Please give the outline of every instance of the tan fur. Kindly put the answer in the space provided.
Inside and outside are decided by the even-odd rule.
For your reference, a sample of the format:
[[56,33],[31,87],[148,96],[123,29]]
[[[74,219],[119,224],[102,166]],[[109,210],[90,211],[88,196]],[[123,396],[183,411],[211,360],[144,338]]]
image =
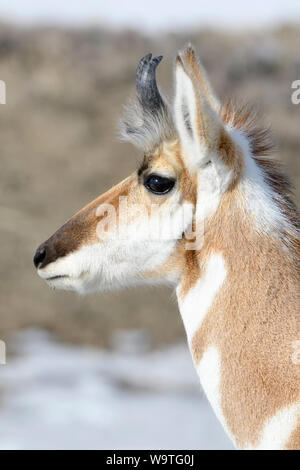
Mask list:
[[179,294],[181,298],[184,298],[189,291],[197,282],[201,276],[201,268],[199,264],[197,251],[192,250],[185,250],[183,262],[182,275],[180,286],[180,290]]
[[[167,163],[172,165],[173,170],[177,177],[179,184],[179,188],[183,201],[192,204],[196,207],[197,191],[197,183],[195,175],[191,175],[185,166],[181,153],[181,149],[178,140],[167,143],[158,150],[154,156],[146,158],[143,163],[144,167],[147,167],[147,171],[151,172],[158,168],[166,170],[168,169]],[[181,275],[184,269],[188,269],[193,260],[195,252],[191,251],[185,249],[186,243],[186,239],[183,237],[177,244],[176,249],[174,252],[165,263],[153,271],[145,273],[145,277],[149,279],[156,278],[161,278],[165,277],[167,273],[176,277]]]
[[[191,79],[195,92],[197,109],[196,124],[198,138],[205,148],[216,153],[233,178],[216,211],[205,223],[204,244],[200,251],[187,251],[185,238],[178,241],[174,251],[166,262],[152,271],[143,274],[146,279],[180,278],[179,296],[182,301],[204,273],[207,262],[212,254],[220,254],[224,260],[227,275],[200,327],[192,339],[191,349],[195,363],[198,364],[210,345],[216,347],[221,357],[221,375],[220,390],[222,411],[228,428],[240,447],[257,446],[260,442],[265,424],[279,411],[297,402],[300,397],[300,367],[292,362],[293,342],[299,339],[299,227],[297,211],[290,198],[290,185],[277,164],[267,158],[271,148],[267,131],[257,127],[255,114],[248,108],[235,108],[229,102],[219,109],[203,70],[200,66],[192,49],[188,47],[177,59],[177,63]],[[119,198],[125,195],[128,199],[128,205],[144,204],[149,211],[152,204],[168,205],[168,197],[156,196],[148,192],[142,183],[146,175],[155,172],[174,177],[181,202],[193,203],[195,213],[197,198],[197,174],[187,167],[179,141],[173,134],[168,133],[171,137],[156,145],[153,150],[150,145],[139,170],[121,183],[82,209],[50,238],[60,258],[84,245],[99,242],[96,227],[101,218],[95,214],[101,204],[111,204],[119,212]],[[266,182],[281,199],[274,199],[274,204],[288,222],[283,230],[275,228],[268,235],[257,228],[239,187],[239,181],[244,168],[244,162],[242,154],[225,129],[228,124],[243,132],[248,139],[253,158],[264,174]],[[286,444],[286,448],[300,448],[299,422]]]
[[227,276],[221,290],[217,295],[199,330],[195,334],[192,343],[192,349],[195,362],[199,363],[205,351],[212,345],[217,347],[222,359],[221,380],[222,409],[228,427],[240,446],[258,445],[264,425],[277,411],[299,400],[300,368],[292,362],[292,343],[299,337],[299,325],[295,308],[299,303],[299,275],[292,260],[278,240],[253,232],[251,218],[241,213],[236,202],[240,196],[237,189],[226,196],[217,212],[208,223],[204,246],[198,258],[199,266],[203,265],[212,253],[220,253],[225,261]]
[[177,65],[181,67],[191,80],[193,85],[195,95],[197,102],[197,115],[195,116],[196,122],[196,126],[198,137],[200,142],[204,141],[206,145],[209,149],[213,144],[209,135],[210,123],[207,114],[205,111],[205,101],[201,95],[200,89],[197,82],[197,78],[194,73],[194,71],[191,67],[190,62],[186,58],[186,53],[184,53],[176,57]]
[[[279,237],[270,238],[253,230],[254,224],[250,215],[240,209],[243,205],[236,180],[224,198],[216,214],[206,223],[205,244],[201,252],[184,250],[184,240],[179,242],[176,251],[165,264],[149,275],[154,277],[158,274],[162,277],[171,272],[182,273],[179,297],[184,298],[200,277],[206,261],[212,253],[220,253],[223,257],[228,271],[225,283],[216,298],[200,329],[195,335],[192,342],[194,361],[198,363],[209,346],[216,346],[221,354],[222,362],[221,392],[222,398],[222,409],[228,428],[236,438],[239,446],[258,445],[266,422],[279,410],[296,402],[299,398],[299,367],[292,362],[292,342],[298,338],[299,332],[295,309],[299,302],[298,294],[299,276],[292,248],[289,254]],[[258,162],[283,196],[289,189],[286,181],[279,172],[275,162],[260,158]],[[238,163],[237,180],[243,167],[239,150],[229,141],[221,134],[219,147],[224,157]],[[191,177],[178,155],[179,147],[175,145],[170,149],[180,166],[184,176],[184,186],[193,187]],[[299,431],[295,430],[286,447],[299,448]],[[257,129],[257,136],[249,126],[257,145],[263,146],[262,133]],[[289,205],[281,209],[287,211],[292,226],[296,215]],[[246,118],[242,119],[243,113],[237,112],[239,125],[245,125]],[[196,190],[194,188],[190,200],[195,201]],[[164,153],[159,153],[156,158],[164,159]]]
[[[237,177],[241,170],[241,158],[234,143],[219,120],[217,112],[219,111],[213,98],[209,85],[199,64],[192,48],[188,47],[177,58],[177,63],[184,71],[190,79],[192,83],[196,100],[197,113],[195,117],[197,133],[199,142],[204,142],[208,151],[217,151],[223,163],[228,167],[233,169]],[[208,106],[213,102],[213,106]],[[217,137],[218,142],[215,141]]]
[[223,129],[220,133],[219,141],[217,147],[218,153],[223,163],[228,167],[233,169],[234,174],[232,178],[232,185],[234,185],[237,179],[241,174],[244,165],[242,156],[240,151],[226,132]]
[[[265,425],[278,411],[297,402],[300,398],[299,381],[300,376],[299,367],[292,362],[292,344],[299,336],[299,325],[295,309],[299,304],[299,273],[298,268],[299,250],[298,219],[296,210],[289,197],[290,186],[276,163],[265,158],[271,149],[267,130],[256,127],[256,114],[248,108],[234,109],[230,103],[220,109],[220,116],[224,123],[243,131],[248,138],[253,156],[264,172],[266,181],[280,197],[280,203],[273,201],[290,222],[289,233],[273,233],[274,238],[255,231],[251,214],[247,212],[238,187],[238,180],[243,168],[243,160],[239,150],[232,142],[225,130],[220,131],[218,150],[224,164],[235,169],[236,174],[215,215],[206,223],[204,245],[200,253],[186,256],[179,294],[182,300],[200,277],[206,262],[212,254],[222,254],[227,271],[226,279],[211,308],[192,341],[192,350],[195,362],[199,363],[205,351],[212,345],[217,348],[221,356],[221,406],[229,430],[236,438],[239,446],[258,445]],[[207,88],[199,74],[194,53],[188,48],[180,57],[178,61],[192,81],[197,98],[197,86],[201,85],[207,97]],[[210,147],[208,114],[203,115],[203,100],[197,100],[197,118],[198,138],[206,140],[206,144]],[[299,436],[296,432],[291,439],[293,447],[299,447]]]
[[51,236],[51,238],[44,243],[54,247],[58,258],[75,251],[84,245],[88,245],[99,242],[99,238],[97,234],[97,225],[103,216],[96,217],[97,208],[102,204],[111,204],[118,212],[119,202],[119,197],[128,195],[133,184],[136,178],[135,175],[128,178],[94,200],[79,211]]
[[185,58],[198,82],[198,85],[201,89],[209,103],[213,109],[218,110],[218,103],[217,103],[209,81],[207,79],[206,74],[203,68],[200,63],[199,63],[194,50],[191,46],[190,46],[185,49]]
[[[120,197],[127,197],[127,204],[129,208],[134,204],[144,204],[150,216],[151,205],[154,204],[160,206],[166,203],[165,198],[157,197],[150,195],[143,185],[140,180],[145,171],[148,173],[155,172],[161,172],[177,178],[182,196],[184,201],[195,204],[196,198],[196,182],[191,180],[183,164],[178,141],[175,140],[161,145],[152,153],[145,156],[139,175],[135,173],[94,200],[79,211],[51,236],[51,245],[53,245],[58,256],[64,256],[78,249],[84,245],[89,245],[100,241],[97,231],[97,225],[101,221],[102,217],[106,217],[108,222],[107,212],[97,216],[97,209],[103,204],[109,204],[114,208],[117,217],[119,213],[119,201]],[[129,220],[133,221],[134,216]]]
[[267,157],[272,154],[274,147],[270,135],[269,129],[258,125],[260,116],[256,109],[248,105],[236,106],[233,101],[227,101],[220,107],[220,116],[225,124],[229,124],[243,132],[248,139],[253,157],[258,166],[262,169],[266,181],[277,195],[280,196],[280,200],[273,201],[275,203],[290,223],[291,231],[282,233],[282,240],[288,242],[289,249],[293,249],[295,258],[299,261],[300,244],[299,239],[299,232],[300,228],[298,211],[292,199],[292,186],[284,171],[281,162]]

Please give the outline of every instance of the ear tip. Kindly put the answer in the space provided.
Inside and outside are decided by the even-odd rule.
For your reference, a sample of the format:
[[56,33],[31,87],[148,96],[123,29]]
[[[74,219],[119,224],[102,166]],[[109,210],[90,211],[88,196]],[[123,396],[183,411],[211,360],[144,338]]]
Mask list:
[[196,51],[194,45],[190,42],[189,42],[185,44],[183,48],[179,51],[180,55],[186,56],[184,55],[188,54],[191,54],[196,55]]
[[184,47],[184,48],[178,51],[178,54],[176,59],[176,63],[184,68],[185,68],[185,65],[188,66],[193,63],[196,59],[196,54],[194,46],[189,41]]
[[191,51],[191,52],[195,53],[195,49],[194,45],[190,42],[188,42],[185,46],[185,50],[187,51]]

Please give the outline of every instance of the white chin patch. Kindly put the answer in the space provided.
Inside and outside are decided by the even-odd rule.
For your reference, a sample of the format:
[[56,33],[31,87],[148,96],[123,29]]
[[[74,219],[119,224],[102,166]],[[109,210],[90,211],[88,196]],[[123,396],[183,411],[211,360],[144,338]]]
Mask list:
[[77,278],[71,277],[66,275],[62,276],[55,276],[51,278],[47,278],[45,279],[50,288],[56,289],[74,291],[80,293],[78,294],[83,294],[95,291],[97,289],[95,285],[92,287],[89,282],[89,273],[84,273],[83,275]]
[[83,294],[95,292],[100,292],[128,287],[147,282],[143,277],[143,273],[150,271],[163,264],[168,258],[173,251],[176,240],[141,242],[133,241],[129,240],[126,245],[117,241],[103,242],[83,247],[76,251],[48,265],[42,269],[38,269],[38,273],[41,278],[47,282],[49,286],[56,289],[71,290]]
[[[177,242],[185,228],[190,224],[191,216],[185,218],[183,206],[176,204],[171,214],[171,220],[168,216],[163,218],[156,216],[151,218],[149,224],[143,224],[144,218],[138,219],[133,223],[128,225],[125,232],[120,231],[121,236],[114,238],[109,238],[100,242],[82,247],[73,252],[38,270],[38,274],[53,288],[78,291],[80,293],[88,293],[98,291],[114,290],[148,282],[143,275],[147,272],[151,272],[165,263],[172,253]],[[161,223],[159,235],[158,237],[155,230],[157,222]],[[145,230],[140,230],[141,225]]]

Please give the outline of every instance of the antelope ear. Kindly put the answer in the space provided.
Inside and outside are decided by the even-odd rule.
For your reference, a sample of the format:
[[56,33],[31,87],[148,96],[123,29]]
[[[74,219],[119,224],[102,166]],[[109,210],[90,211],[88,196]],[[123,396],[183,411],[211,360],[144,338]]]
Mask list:
[[175,105],[175,121],[178,134],[184,157],[188,166],[191,170],[196,171],[200,168],[211,162],[218,166],[223,165],[231,167],[234,166],[235,152],[235,147],[229,135],[228,135],[220,118],[218,112],[220,106],[218,101],[214,95],[203,68],[198,60],[192,47],[189,46],[178,54],[176,61],[176,82]]

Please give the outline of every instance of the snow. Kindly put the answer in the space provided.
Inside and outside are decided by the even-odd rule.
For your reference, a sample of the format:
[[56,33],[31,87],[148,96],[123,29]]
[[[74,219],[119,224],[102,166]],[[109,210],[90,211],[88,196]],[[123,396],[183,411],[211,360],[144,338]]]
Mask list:
[[8,345],[8,350],[13,347],[16,352],[15,357],[8,357],[6,366],[0,366],[0,449],[232,449],[231,445],[201,391],[186,344],[179,344],[161,351],[149,352],[124,349],[109,351],[62,344],[45,331],[27,330],[13,336]]
[[70,8],[70,3],[59,0],[45,0],[41,3],[34,0],[26,0],[26,8],[20,8],[20,0],[11,0],[0,5],[0,16],[5,19],[29,23],[53,23],[79,25],[100,23],[111,27],[124,28],[136,28],[141,31],[174,30],[182,29],[191,27],[196,28],[204,26],[238,29],[243,29],[249,27],[256,28],[276,25],[286,22],[296,22],[300,17],[300,6],[298,0],[263,0],[253,0],[249,2],[238,2],[234,0],[208,2],[196,0],[191,0],[187,7],[186,2],[170,0],[152,0],[150,8],[146,8],[144,3],[139,0],[133,0],[126,2],[119,0],[90,0],[83,2],[79,0],[73,0]]

